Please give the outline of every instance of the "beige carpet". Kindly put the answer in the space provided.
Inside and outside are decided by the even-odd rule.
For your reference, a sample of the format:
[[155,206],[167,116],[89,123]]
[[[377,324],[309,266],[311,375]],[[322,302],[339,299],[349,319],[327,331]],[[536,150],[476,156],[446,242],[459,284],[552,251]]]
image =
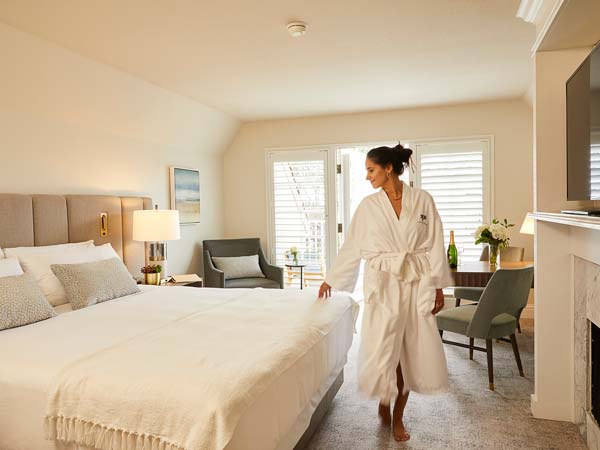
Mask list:
[[[405,423],[412,437],[407,443],[396,443],[391,436],[390,430],[380,426],[376,413],[377,402],[366,400],[356,390],[356,359],[358,347],[358,335],[350,352],[345,374],[345,382],[320,426],[307,448],[311,450],[357,450],[402,449],[436,450],[440,449],[535,450],[540,449],[580,450],[586,447],[574,424],[534,419],[530,412],[530,395],[533,391],[533,337],[531,327],[526,327],[523,334],[517,335],[526,378],[519,377],[511,346],[506,343],[494,343],[495,391],[488,391],[486,356],[484,352],[475,352],[474,362],[468,359],[468,350],[446,345],[445,349],[449,368],[451,391],[446,395],[431,397],[411,394],[406,410]],[[454,340],[462,340],[459,336],[448,333],[444,337]]]

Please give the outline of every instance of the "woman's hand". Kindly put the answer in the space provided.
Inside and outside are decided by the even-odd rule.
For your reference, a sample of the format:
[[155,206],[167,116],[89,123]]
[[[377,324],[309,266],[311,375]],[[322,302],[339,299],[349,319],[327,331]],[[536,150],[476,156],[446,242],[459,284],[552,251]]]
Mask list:
[[331,296],[331,286],[329,285],[325,282],[324,282],[320,285],[318,297],[319,299],[323,298],[327,298]]
[[432,311],[433,316],[434,315],[441,311],[444,306],[444,297],[443,290],[441,289],[436,289],[436,292],[435,305]]

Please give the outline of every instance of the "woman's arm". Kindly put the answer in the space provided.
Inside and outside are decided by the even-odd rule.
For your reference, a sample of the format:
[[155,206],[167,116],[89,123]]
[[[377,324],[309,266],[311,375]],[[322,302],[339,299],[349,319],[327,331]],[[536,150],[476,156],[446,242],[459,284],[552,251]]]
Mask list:
[[330,296],[331,287],[343,291],[352,292],[356,284],[360,268],[361,254],[359,243],[365,221],[364,222],[362,203],[357,209],[348,228],[344,243],[337,256],[333,265],[327,274],[324,281],[319,290],[319,298]]

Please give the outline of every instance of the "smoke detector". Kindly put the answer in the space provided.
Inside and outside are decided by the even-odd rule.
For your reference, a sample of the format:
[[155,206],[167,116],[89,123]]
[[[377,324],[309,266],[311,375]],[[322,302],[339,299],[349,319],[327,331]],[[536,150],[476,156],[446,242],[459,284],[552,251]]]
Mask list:
[[299,21],[295,21],[287,24],[287,29],[290,35],[295,38],[300,37],[306,34],[307,28],[307,24],[303,22]]

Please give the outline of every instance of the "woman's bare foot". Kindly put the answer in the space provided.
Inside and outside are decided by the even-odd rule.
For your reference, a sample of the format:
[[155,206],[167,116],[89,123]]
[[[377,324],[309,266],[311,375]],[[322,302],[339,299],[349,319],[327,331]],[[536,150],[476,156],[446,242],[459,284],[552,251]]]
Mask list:
[[410,435],[407,433],[403,423],[403,417],[404,411],[408,398],[408,392],[403,395],[401,393],[397,398],[394,404],[393,413],[393,431],[394,439],[401,442],[406,441],[410,439]]
[[394,415],[393,420],[393,435],[395,440],[401,442],[410,440],[410,435],[405,428],[402,420],[402,416],[398,415]]
[[386,405],[380,402],[379,404],[378,413],[382,422],[385,426],[390,426],[392,420],[390,410],[390,405]]

